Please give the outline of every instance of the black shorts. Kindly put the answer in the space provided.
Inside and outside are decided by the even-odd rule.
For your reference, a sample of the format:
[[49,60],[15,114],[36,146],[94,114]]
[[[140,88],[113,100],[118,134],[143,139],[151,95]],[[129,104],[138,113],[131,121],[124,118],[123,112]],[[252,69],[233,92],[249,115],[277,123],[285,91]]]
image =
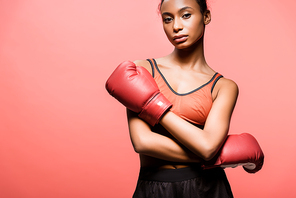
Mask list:
[[190,167],[177,169],[162,169],[162,170],[147,168],[141,168],[135,192],[134,193],[133,198],[233,198],[232,191],[224,171],[222,168],[217,168],[205,170],[198,166],[194,167]]

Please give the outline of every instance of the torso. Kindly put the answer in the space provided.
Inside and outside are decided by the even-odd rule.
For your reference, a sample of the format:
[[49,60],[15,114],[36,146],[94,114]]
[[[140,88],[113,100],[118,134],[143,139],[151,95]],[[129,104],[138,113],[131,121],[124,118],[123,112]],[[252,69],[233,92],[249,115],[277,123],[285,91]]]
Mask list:
[[[161,91],[173,104],[172,111],[184,119],[201,128],[203,127],[207,116],[211,108],[212,103],[216,98],[218,91],[215,85],[222,76],[212,70],[208,70],[204,72],[188,70],[182,71],[181,67],[173,67],[162,65],[162,61],[150,59],[150,64],[148,61],[142,64],[153,76]],[[183,168],[189,165],[189,164],[171,162],[144,155],[140,155],[141,167],[157,167],[167,169]],[[174,139],[161,125],[157,125],[151,128],[153,131],[171,138]]]

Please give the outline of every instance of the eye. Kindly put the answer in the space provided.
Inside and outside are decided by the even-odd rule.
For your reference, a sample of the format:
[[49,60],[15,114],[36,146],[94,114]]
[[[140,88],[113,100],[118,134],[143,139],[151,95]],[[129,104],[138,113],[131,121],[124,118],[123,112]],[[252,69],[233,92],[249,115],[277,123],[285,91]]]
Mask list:
[[182,17],[186,19],[190,18],[191,16],[191,14],[189,13],[187,13],[182,16]]
[[170,17],[166,17],[162,20],[166,23],[168,23],[172,21],[173,19]]

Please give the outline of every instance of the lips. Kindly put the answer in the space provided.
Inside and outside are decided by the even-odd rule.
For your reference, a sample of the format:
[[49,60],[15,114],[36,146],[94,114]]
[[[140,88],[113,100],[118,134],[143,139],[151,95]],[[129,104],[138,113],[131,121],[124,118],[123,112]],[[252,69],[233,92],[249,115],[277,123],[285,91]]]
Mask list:
[[186,41],[188,37],[187,35],[177,35],[173,37],[173,40],[178,43]]

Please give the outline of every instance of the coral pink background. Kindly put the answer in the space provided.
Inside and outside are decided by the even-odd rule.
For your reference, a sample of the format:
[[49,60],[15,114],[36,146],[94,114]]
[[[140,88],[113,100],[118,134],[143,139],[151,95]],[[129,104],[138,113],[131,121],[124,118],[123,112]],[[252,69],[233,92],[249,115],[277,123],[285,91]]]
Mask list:
[[[105,92],[104,82],[121,61],[158,57],[168,54],[173,48],[166,39],[157,10],[158,0],[119,0],[105,1],[89,0],[13,1],[0,0],[0,187],[1,198],[82,198],[101,197],[106,198],[131,197],[136,184],[139,166],[139,160],[130,143],[125,115],[125,108]],[[227,174],[235,196],[239,198],[256,197],[261,198],[296,197],[295,188],[296,140],[295,121],[295,66],[296,36],[295,15],[296,2],[292,0],[237,0],[209,0],[212,13],[212,23],[207,26],[205,39],[206,57],[211,66],[226,77],[235,80],[240,88],[240,95],[232,120],[230,133],[249,132],[257,138],[266,156],[264,168],[256,174],[248,174],[241,167],[227,170]]]

